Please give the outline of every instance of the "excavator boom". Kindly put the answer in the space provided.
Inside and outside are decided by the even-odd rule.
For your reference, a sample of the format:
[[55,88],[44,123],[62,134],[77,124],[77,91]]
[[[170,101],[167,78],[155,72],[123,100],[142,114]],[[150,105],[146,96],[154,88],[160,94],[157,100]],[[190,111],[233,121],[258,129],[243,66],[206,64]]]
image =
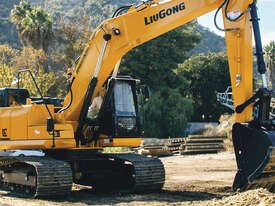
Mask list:
[[[169,1],[147,1],[140,5],[131,7],[127,13],[105,21],[95,29],[81,57],[72,77],[72,87],[74,98],[70,107],[64,113],[65,119],[69,121],[78,121],[81,109],[84,101],[85,95],[83,91],[87,91],[88,86],[91,78],[96,77],[98,81],[93,93],[93,99],[113,70],[117,62],[131,49],[195,19],[219,7],[224,2],[220,0],[198,0],[194,1],[188,0],[171,0]],[[252,31],[249,12],[247,12],[249,6],[253,1],[242,0],[240,1],[229,1],[230,13],[237,11],[245,11],[244,15],[238,21],[229,21],[224,16],[224,22],[226,30],[226,40],[232,85],[233,93],[238,93],[238,98],[234,98],[236,106],[240,104],[250,97],[252,93]],[[239,117],[241,123],[252,119],[252,107],[248,107]],[[70,101],[70,93],[65,99],[64,105],[68,105]],[[109,38],[105,39],[104,36]]]

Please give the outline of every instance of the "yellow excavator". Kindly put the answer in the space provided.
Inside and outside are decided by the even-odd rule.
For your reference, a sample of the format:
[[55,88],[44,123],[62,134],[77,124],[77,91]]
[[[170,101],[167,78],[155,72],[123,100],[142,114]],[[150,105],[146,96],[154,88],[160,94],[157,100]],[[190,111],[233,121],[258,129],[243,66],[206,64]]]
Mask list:
[[[235,110],[237,123],[233,127],[233,139],[238,169],[233,185],[234,190],[244,190],[253,185],[274,188],[275,172],[273,149],[275,144],[274,121],[269,117],[270,101],[273,93],[267,89],[265,74],[266,70],[263,56],[256,5],[256,0],[147,0],[135,5],[120,7],[114,14],[112,18],[105,21],[94,30],[88,43],[72,72],[69,76],[69,86],[68,95],[63,99],[43,97],[37,86],[40,97],[32,98],[26,89],[20,87],[20,74],[27,71],[36,83],[30,71],[26,70],[18,72],[18,88],[0,88],[0,150],[42,150],[45,156],[6,156],[0,158],[0,180],[2,187],[28,194],[34,197],[41,196],[50,197],[69,194],[73,183],[91,186],[97,190],[113,190],[142,191],[161,190],[165,180],[165,173],[163,165],[159,159],[142,156],[130,153],[116,154],[105,154],[101,152],[104,147],[139,147],[143,135],[137,97],[137,85],[138,81],[129,77],[121,77],[117,75],[121,59],[129,50],[173,29],[189,22],[204,14],[216,9],[223,12],[224,27],[230,71]],[[254,35],[258,68],[263,80],[263,87],[253,95],[252,30]],[[253,108],[257,108],[257,115],[252,115]]]

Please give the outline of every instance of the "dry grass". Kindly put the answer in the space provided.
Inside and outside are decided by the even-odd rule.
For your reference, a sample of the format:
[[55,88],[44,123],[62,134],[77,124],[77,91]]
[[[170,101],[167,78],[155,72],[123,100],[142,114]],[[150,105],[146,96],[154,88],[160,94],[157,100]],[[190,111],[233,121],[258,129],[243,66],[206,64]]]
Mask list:
[[226,150],[233,151],[232,136],[232,127],[235,122],[235,118],[234,115],[232,115],[224,114],[226,115],[222,115],[219,120],[220,124],[216,127],[209,125],[205,127],[205,132],[204,130],[203,135],[212,136],[218,135],[219,136],[227,136],[227,137],[224,141],[224,148],[225,146]]
[[205,126],[204,128],[201,128],[195,131],[194,134],[199,134],[207,136],[227,136],[227,137],[224,141],[224,145],[226,149],[226,150],[233,151],[232,136],[232,127],[235,122],[235,120],[234,115],[231,115],[225,114],[221,116],[219,120],[220,124],[217,126],[210,125],[210,124]]
[[131,148],[127,147],[105,147],[103,151],[103,153],[120,153],[133,151]]
[[233,113],[233,115],[231,115],[225,114],[227,115],[222,115],[219,120],[220,123],[218,127],[217,126],[218,131],[217,132],[221,135],[227,135],[228,138],[229,136],[231,140],[232,138],[232,127],[235,122],[235,118]]

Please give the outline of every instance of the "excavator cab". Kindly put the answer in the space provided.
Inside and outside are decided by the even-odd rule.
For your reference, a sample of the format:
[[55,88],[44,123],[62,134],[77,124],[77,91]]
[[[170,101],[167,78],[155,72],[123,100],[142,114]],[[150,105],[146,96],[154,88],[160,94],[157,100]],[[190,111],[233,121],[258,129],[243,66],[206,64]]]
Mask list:
[[136,84],[138,80],[134,79],[130,77],[118,77],[110,80],[106,86],[106,92],[104,96],[102,104],[97,117],[99,122],[100,128],[100,132],[107,135],[115,137],[125,138],[138,137],[142,136],[142,130],[140,122],[140,118],[137,99],[136,88]]

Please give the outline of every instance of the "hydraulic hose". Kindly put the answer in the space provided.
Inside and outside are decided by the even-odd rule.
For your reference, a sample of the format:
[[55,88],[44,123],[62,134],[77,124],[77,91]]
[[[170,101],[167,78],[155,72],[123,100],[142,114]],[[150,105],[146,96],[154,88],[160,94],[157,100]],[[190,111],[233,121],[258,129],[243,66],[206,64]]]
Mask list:
[[[58,113],[60,113],[68,109],[71,105],[73,100],[73,96],[72,89],[71,89],[74,78],[73,79],[71,83],[68,79],[69,84],[70,98],[71,96],[69,104],[65,107],[58,111]],[[76,65],[80,59],[81,56],[78,56],[75,61],[73,65]]]
[[72,85],[70,81],[69,80],[69,84],[70,98],[71,96],[69,104],[65,107],[58,111],[58,113],[60,113],[66,110],[71,106],[73,99],[73,95],[71,87]]
[[221,31],[228,31],[239,30],[239,28],[231,28],[225,29],[218,26],[216,19],[217,19],[217,15],[219,12],[224,6],[225,4],[225,15],[226,19],[233,22],[236,21],[243,16],[245,12],[243,12],[237,17],[233,19],[231,19],[228,15],[228,11],[227,13],[229,2],[230,4],[230,0],[224,0],[222,4],[219,7],[215,13],[214,19],[214,23],[216,28]]
[[119,16],[122,12],[127,10],[131,8],[131,6],[123,6],[119,8],[114,12],[114,13],[112,17],[113,18]]

